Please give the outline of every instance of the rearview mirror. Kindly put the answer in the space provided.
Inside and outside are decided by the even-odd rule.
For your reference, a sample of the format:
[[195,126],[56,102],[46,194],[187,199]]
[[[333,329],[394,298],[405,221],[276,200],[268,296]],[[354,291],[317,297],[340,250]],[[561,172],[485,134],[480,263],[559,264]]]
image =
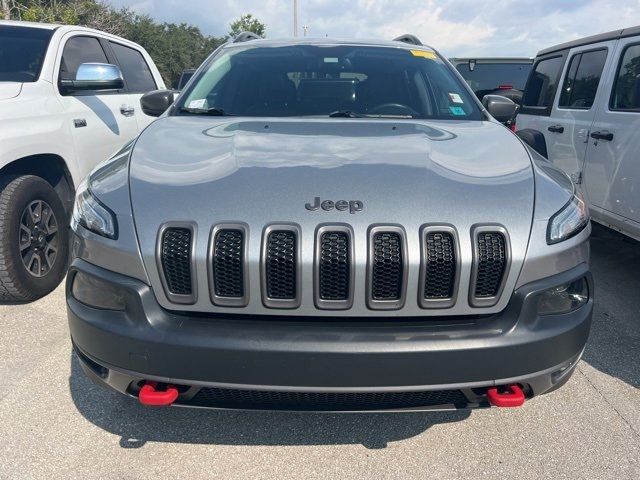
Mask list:
[[79,66],[74,80],[60,80],[60,86],[65,92],[84,91],[96,91],[119,90],[124,88],[124,80],[120,68],[115,65],[99,63],[84,63]]
[[519,106],[511,100],[505,97],[498,95],[484,95],[482,102],[489,113],[491,115],[500,123],[507,124],[513,120],[518,112]]
[[142,111],[147,115],[157,117],[161,116],[174,102],[174,91],[170,90],[157,90],[146,93],[142,96],[140,100]]

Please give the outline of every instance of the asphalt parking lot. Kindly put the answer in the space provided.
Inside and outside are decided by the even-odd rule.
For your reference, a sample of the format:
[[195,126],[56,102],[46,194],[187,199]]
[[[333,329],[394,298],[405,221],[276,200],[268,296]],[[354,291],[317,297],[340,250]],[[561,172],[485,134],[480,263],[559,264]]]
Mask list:
[[583,360],[569,383],[557,392],[537,398],[518,409],[496,409],[468,412],[346,415],[239,412],[142,408],[134,401],[96,387],[85,378],[70,348],[62,287],[44,299],[30,305],[0,307],[0,422],[1,478],[94,478],[127,479],[150,478],[274,478],[283,479],[318,478],[362,479],[413,478],[640,478],[640,244],[596,227],[592,240],[592,257],[597,293],[593,330]]

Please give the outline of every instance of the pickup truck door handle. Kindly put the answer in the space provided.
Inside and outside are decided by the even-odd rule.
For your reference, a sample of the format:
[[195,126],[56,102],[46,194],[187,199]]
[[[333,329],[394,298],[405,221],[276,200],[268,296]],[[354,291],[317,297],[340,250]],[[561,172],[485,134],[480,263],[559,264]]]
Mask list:
[[564,131],[564,127],[560,125],[554,125],[548,127],[548,131],[550,132],[562,134]]
[[597,131],[591,133],[590,137],[597,140],[612,141],[614,137],[614,134],[607,131]]
[[130,116],[134,115],[135,111],[135,108],[131,106],[123,105],[120,107],[120,111],[122,115],[126,116]]

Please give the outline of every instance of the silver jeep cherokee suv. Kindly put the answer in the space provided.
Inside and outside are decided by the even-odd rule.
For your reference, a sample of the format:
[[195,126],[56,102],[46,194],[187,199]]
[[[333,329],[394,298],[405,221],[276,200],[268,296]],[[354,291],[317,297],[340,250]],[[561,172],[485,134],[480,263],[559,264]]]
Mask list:
[[568,177],[535,153],[496,120],[510,105],[489,95],[481,105],[452,66],[436,52],[409,35],[392,42],[319,40],[271,41],[244,35],[214,52],[177,100],[167,90],[148,93],[141,102],[145,112],[162,116],[112,159],[98,167],[79,189],[73,216],[72,263],[67,282],[68,315],[74,348],[87,376],[148,405],[176,405],[221,408],[346,411],[519,406],[528,398],[556,389],[570,377],[583,351],[590,329],[593,287],[589,267],[589,218],[585,204]]

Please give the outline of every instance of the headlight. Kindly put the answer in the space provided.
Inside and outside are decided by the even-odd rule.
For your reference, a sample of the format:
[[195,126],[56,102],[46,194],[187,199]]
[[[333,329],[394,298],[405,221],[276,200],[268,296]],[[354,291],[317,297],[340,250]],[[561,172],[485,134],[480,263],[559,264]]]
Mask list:
[[588,302],[589,298],[589,290],[587,281],[584,277],[573,282],[555,287],[544,292],[540,296],[538,302],[538,314],[543,315],[561,314],[573,312]]
[[576,193],[570,202],[552,217],[549,221],[547,232],[547,243],[550,245],[566,240],[576,235],[586,227],[589,222],[589,215],[586,203],[580,193]]
[[78,224],[95,233],[102,236],[113,239],[117,239],[117,223],[114,214],[94,197],[85,181],[79,187],[73,210],[72,221],[72,226],[75,228]]

